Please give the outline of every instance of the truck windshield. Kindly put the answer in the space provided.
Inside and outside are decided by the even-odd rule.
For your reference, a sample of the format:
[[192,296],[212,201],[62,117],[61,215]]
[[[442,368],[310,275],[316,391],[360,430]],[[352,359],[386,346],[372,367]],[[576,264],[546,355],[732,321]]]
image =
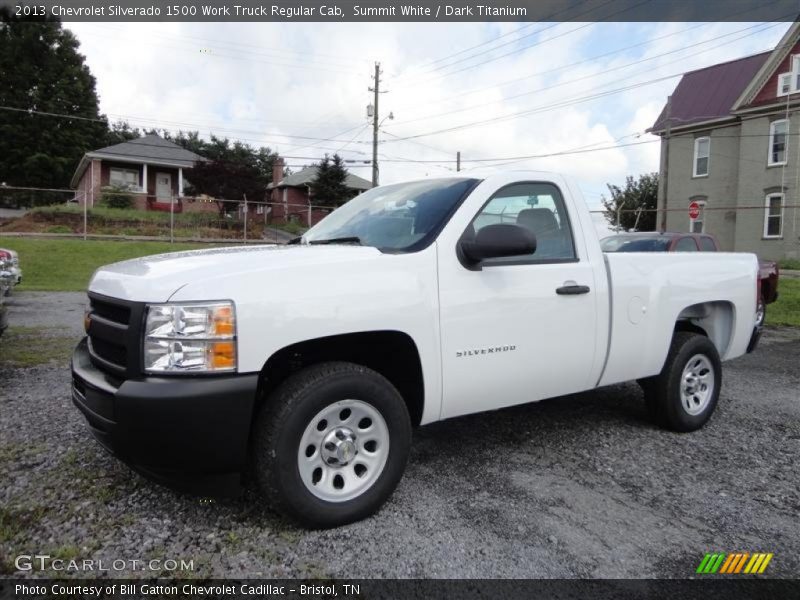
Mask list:
[[464,197],[470,192],[479,180],[471,178],[450,178],[446,179],[432,179],[377,187],[354,198],[322,220],[303,235],[300,242],[309,244],[338,243],[355,243],[395,252],[411,252],[426,246],[437,234]]
[[629,236],[621,235],[608,237],[601,240],[601,250],[604,252],[660,252],[667,251],[670,243],[670,239],[663,236],[656,235],[651,237],[647,236]]

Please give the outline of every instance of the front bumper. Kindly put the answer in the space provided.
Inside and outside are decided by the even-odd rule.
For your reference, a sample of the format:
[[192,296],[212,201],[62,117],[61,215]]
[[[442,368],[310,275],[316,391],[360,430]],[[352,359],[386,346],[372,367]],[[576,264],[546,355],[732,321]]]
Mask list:
[[239,492],[242,473],[246,464],[248,442],[259,374],[212,376],[143,377],[136,379],[118,380],[98,368],[92,363],[85,338],[77,346],[72,359],[72,395],[74,404],[83,413],[96,439],[108,450],[145,476],[182,491],[212,495],[231,495]]

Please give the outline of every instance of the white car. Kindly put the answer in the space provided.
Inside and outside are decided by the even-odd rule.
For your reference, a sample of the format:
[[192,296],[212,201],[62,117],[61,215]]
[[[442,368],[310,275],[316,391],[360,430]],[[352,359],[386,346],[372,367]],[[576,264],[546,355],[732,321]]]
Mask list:
[[400,480],[408,457],[412,427],[454,417],[578,392],[638,379],[655,421],[675,431],[695,431],[709,419],[721,395],[721,362],[751,351],[757,343],[756,311],[758,262],[753,254],[603,253],[577,184],[550,173],[516,172],[485,178],[431,179],[378,187],[352,199],[290,245],[197,250],[131,260],[100,268],[91,279],[85,337],[73,357],[73,398],[99,442],[141,472],[183,489],[220,494],[237,490],[245,467],[251,466],[259,489],[271,504],[306,526],[331,527],[366,517],[384,504]]

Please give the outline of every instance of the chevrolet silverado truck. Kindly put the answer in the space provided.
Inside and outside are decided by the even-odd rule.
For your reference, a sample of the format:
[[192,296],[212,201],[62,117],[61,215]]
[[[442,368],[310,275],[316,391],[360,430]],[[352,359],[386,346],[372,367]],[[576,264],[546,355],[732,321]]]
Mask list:
[[150,478],[199,494],[226,494],[238,490],[246,473],[272,506],[308,527],[332,527],[363,518],[380,508],[399,483],[407,461],[413,426],[638,380],[649,412],[658,425],[679,432],[698,430],[710,418],[721,394],[722,362],[753,350],[761,333],[756,324],[758,264],[754,254],[603,253],[578,187],[565,177],[545,173],[520,172],[477,178],[430,179],[377,187],[351,200],[288,245],[193,250],[130,260],[99,268],[90,282],[85,336],[72,359],[72,397],[101,445]]

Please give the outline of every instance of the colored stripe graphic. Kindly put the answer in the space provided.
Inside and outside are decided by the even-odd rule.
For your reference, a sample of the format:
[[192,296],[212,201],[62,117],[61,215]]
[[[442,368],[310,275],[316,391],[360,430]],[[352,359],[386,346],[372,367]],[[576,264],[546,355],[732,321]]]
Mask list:
[[709,573],[716,573],[720,567],[726,555],[725,553],[720,553],[714,563],[709,565]]
[[726,553],[707,553],[701,562],[697,569],[696,573],[712,574],[717,572],[726,556]]
[[730,572],[731,567],[735,562],[739,555],[737,554],[729,554],[727,558],[723,564],[719,572],[723,574]]
[[704,557],[697,569],[695,573],[704,573],[707,565],[712,555],[708,553],[704,556]]
[[764,560],[761,564],[761,566],[758,572],[759,574],[764,572],[767,566],[771,560],[774,555],[773,553],[767,553]]
[[745,562],[749,556],[749,553],[743,553],[733,572],[735,573],[739,573],[742,569],[744,565]]
[[751,574],[760,574],[764,572],[775,554],[771,553],[745,553],[707,553],[697,568],[695,573],[710,574],[736,574],[740,573]]

